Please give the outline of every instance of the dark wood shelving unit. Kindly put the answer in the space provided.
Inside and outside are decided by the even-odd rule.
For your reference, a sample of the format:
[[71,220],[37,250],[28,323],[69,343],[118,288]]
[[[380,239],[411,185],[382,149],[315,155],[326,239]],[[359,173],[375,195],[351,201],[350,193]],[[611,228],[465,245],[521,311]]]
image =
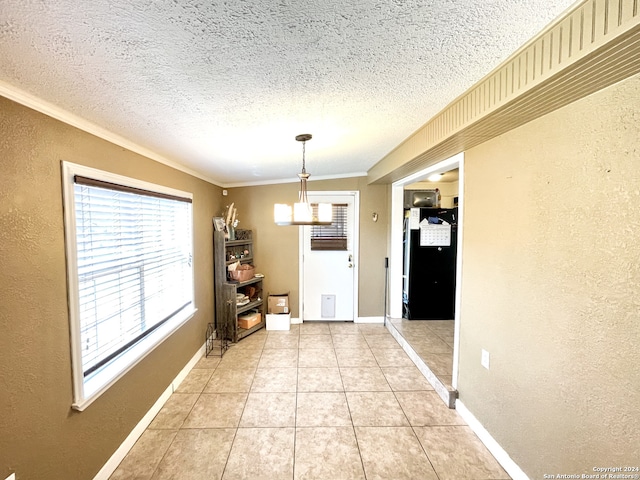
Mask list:
[[[248,280],[240,282],[228,279],[227,266],[237,261],[244,265],[253,262],[253,241],[251,231],[244,231],[243,234],[249,238],[238,240],[226,241],[224,232],[214,231],[214,277],[215,299],[215,328],[217,338],[223,341],[235,343],[265,326],[263,283],[263,277],[254,277]],[[256,309],[261,315],[261,322],[248,329],[238,327],[238,315]],[[245,287],[255,287],[255,292],[249,303],[242,305],[236,305],[238,292],[246,293],[250,290]]]

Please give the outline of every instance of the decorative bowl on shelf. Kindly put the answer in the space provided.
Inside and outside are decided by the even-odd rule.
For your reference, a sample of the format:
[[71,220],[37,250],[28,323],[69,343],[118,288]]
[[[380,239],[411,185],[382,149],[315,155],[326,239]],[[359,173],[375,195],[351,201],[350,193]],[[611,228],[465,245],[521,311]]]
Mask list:
[[234,270],[230,270],[229,273],[230,277],[234,280],[241,282],[248,280],[254,277],[254,273],[255,269],[252,265],[240,265]]

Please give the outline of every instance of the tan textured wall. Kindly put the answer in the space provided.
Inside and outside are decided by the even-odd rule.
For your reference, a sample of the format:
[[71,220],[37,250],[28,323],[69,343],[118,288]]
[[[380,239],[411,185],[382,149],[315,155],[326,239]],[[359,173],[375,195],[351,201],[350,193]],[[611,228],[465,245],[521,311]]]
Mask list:
[[[593,467],[637,465],[640,458],[640,325],[639,319],[640,263],[640,77],[636,76],[468,151],[465,158],[465,202],[459,388],[460,398],[531,479],[542,479],[544,474],[590,474]],[[491,353],[491,370],[480,366],[481,347]]]
[[[0,479],[15,471],[19,480],[91,480],[176,375],[204,342],[206,324],[213,317],[211,216],[219,209],[218,187],[159,164],[0,97],[0,391]],[[192,192],[194,196],[195,263],[197,315],[83,412],[71,410],[72,392],[60,164],[61,159]]]
[[[290,303],[293,317],[299,317],[299,297],[298,293],[299,279],[299,227],[277,227],[273,220],[273,203],[292,203],[297,200],[299,183],[276,185],[245,187],[229,189],[229,195],[224,202],[225,206],[235,201],[241,223],[238,228],[246,228],[254,230],[255,243],[254,247],[255,265],[258,271],[265,274],[265,289],[270,292],[290,291]],[[360,191],[360,208],[359,317],[382,316],[384,307],[384,259],[387,254],[387,234],[389,223],[389,196],[388,187],[384,185],[367,185],[365,177],[317,181],[309,182],[309,191]],[[372,220],[372,212],[378,212],[379,218],[375,224]]]

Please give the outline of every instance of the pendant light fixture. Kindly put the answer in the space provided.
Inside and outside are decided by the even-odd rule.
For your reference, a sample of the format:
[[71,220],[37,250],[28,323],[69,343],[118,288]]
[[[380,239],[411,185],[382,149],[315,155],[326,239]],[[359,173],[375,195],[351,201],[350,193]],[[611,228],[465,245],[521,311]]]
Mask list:
[[309,203],[307,195],[307,181],[311,175],[306,172],[305,155],[305,143],[312,138],[312,134],[300,134],[295,137],[296,141],[302,142],[302,171],[298,175],[300,183],[299,201],[293,205],[293,209],[290,205],[284,204],[274,204],[274,219],[276,224],[281,226],[296,225],[330,225],[332,222],[332,204],[328,203],[319,203],[317,206],[317,212],[315,215],[311,204]]

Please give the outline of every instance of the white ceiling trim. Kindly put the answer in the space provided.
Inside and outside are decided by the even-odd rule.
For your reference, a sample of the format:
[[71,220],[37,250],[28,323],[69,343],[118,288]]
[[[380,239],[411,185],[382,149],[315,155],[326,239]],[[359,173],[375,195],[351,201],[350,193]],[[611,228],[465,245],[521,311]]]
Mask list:
[[176,161],[171,160],[121,136],[113,133],[91,122],[11,85],[0,80],[0,95],[43,114],[114,144],[153,160],[218,186],[223,186],[217,181],[192,169],[188,168]]

